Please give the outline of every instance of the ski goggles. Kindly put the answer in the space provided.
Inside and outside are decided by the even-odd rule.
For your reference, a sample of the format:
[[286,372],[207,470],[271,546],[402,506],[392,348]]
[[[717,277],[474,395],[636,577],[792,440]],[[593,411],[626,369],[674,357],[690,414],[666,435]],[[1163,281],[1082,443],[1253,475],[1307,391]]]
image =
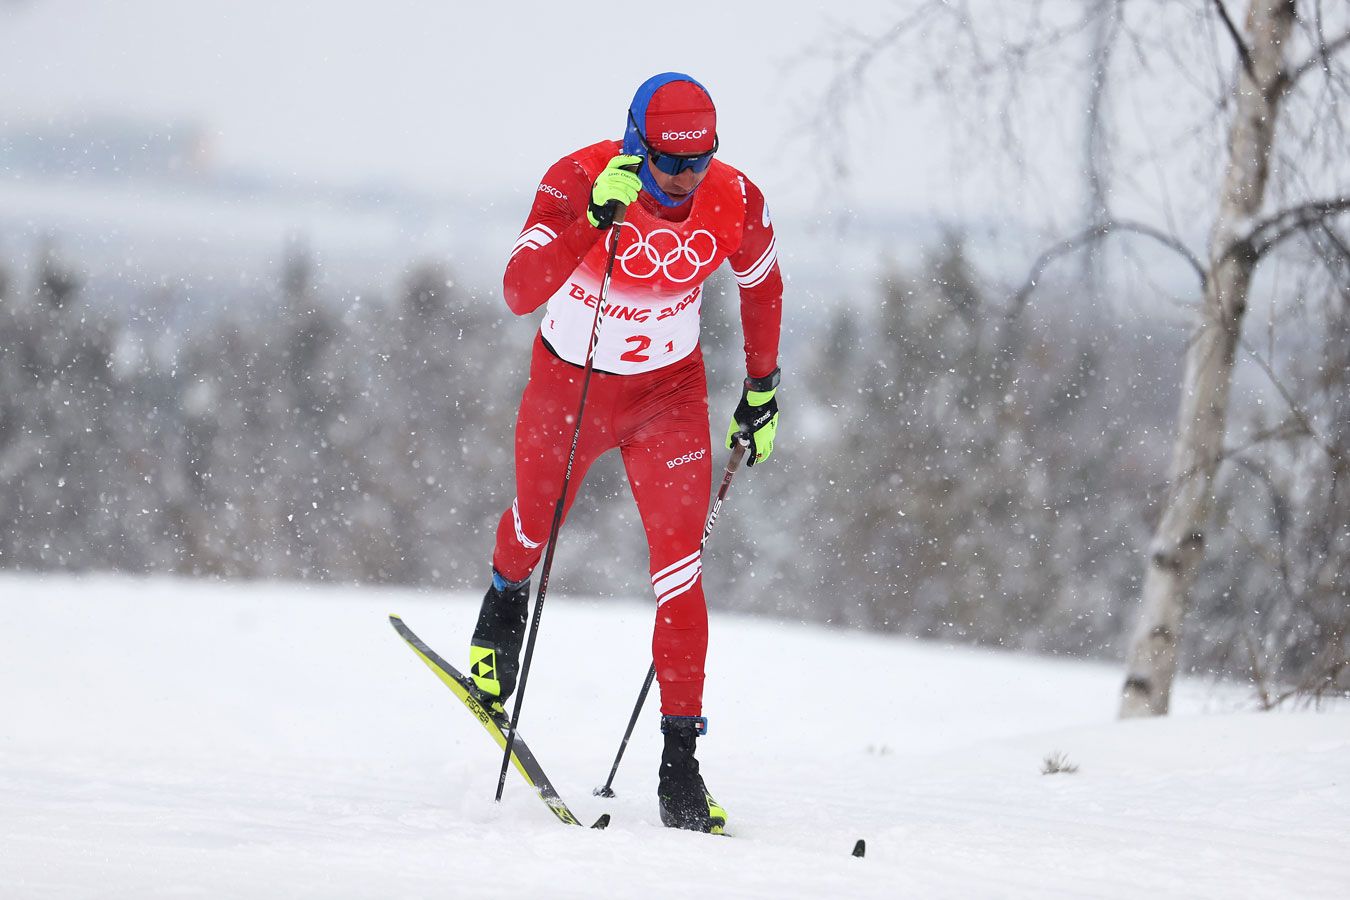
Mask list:
[[686,155],[665,153],[656,150],[649,144],[636,124],[630,111],[629,117],[637,137],[647,154],[647,158],[655,168],[670,176],[675,176],[688,169],[692,169],[695,173],[702,173],[709,167],[719,147],[719,137],[714,133],[714,144],[711,150],[701,154]]

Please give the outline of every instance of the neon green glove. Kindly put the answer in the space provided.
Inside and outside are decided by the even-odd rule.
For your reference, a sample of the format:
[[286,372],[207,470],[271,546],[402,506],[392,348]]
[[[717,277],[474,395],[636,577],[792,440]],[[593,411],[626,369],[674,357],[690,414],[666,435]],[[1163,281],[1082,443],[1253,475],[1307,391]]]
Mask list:
[[597,178],[593,186],[587,217],[591,225],[597,228],[606,229],[612,226],[619,204],[629,205],[635,201],[641,186],[636,171],[642,161],[641,157],[620,154],[612,158]]
[[727,438],[727,449],[732,448],[737,434],[744,434],[749,438],[750,450],[749,466],[768,459],[773,450],[778,420],[778,408],[775,396],[781,373],[781,369],[775,369],[771,374],[762,378],[746,378],[741,399],[733,415]]

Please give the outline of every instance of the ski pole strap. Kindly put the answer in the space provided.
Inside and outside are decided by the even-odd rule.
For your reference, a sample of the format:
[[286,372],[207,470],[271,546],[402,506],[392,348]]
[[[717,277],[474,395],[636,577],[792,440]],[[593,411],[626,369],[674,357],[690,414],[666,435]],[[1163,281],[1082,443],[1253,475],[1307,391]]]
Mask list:
[[745,390],[755,392],[772,392],[779,386],[781,379],[781,367],[774,370],[766,376],[756,377],[747,376],[744,382]]
[[661,730],[663,734],[668,732],[672,728],[677,728],[686,723],[692,723],[696,734],[703,736],[707,734],[708,728],[707,718],[702,716],[678,716],[662,715]]

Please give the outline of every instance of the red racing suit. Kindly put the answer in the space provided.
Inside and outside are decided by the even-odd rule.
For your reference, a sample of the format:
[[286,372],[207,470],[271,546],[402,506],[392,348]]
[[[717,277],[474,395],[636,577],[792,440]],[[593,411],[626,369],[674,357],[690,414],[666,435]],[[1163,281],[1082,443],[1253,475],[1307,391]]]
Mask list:
[[[698,341],[703,282],[726,260],[738,281],[748,375],[764,378],[777,368],[782,286],[772,225],[761,192],[739,171],[715,159],[690,201],[669,209],[642,192],[621,226],[565,510],[569,508],[591,463],[604,451],[619,448],[646,534],[657,613],[652,646],[665,715],[701,716],[708,614],[702,589],[700,543],[711,490],[711,452],[706,381]],[[566,468],[597,300],[608,257],[609,233],[592,227],[586,217],[593,181],[621,148],[618,141],[603,141],[566,156],[546,172],[506,268],[503,290],[508,307],[521,316],[546,306],[515,428],[516,498],[499,523],[492,563],[508,580],[524,580],[542,556]]]

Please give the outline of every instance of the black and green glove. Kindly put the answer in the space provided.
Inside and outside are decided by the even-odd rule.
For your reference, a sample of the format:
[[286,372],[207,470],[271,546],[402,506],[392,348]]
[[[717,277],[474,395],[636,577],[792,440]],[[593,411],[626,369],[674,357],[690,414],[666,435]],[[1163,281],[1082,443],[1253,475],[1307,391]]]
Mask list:
[[607,229],[613,224],[619,203],[628,206],[635,201],[642,186],[636,172],[642,161],[641,157],[621,154],[612,158],[596,179],[592,190],[590,203],[587,212],[588,221],[596,228]]
[[772,453],[778,421],[778,408],[775,398],[776,390],[780,380],[781,369],[775,369],[771,374],[762,378],[746,378],[741,398],[732,418],[727,437],[727,449],[732,448],[737,434],[745,434],[749,440],[749,459],[747,464],[752,466],[757,462],[767,460]]

